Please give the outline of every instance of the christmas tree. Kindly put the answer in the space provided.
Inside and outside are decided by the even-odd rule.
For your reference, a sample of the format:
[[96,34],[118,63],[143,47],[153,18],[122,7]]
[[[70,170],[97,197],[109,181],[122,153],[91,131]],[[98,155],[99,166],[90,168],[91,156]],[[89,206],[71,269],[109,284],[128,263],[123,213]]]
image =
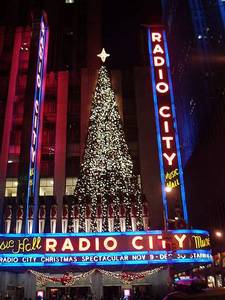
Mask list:
[[85,150],[79,178],[78,179],[74,194],[79,203],[80,213],[80,223],[81,229],[84,229],[84,212],[87,201],[91,203],[91,208],[92,230],[96,231],[96,216],[97,204],[99,197],[101,200],[101,204],[103,216],[103,231],[107,231],[107,209],[109,201],[113,203],[113,207],[115,223],[115,230],[119,230],[118,220],[119,216],[119,205],[123,202],[126,208],[126,226],[128,230],[131,228],[130,214],[131,210],[131,203],[136,206],[137,216],[137,222],[140,222],[141,212],[140,190],[136,178],[133,173],[133,165],[125,139],[122,124],[117,105],[114,92],[112,88],[110,79],[106,67],[102,66],[99,71],[98,78],[92,102],[88,132]]

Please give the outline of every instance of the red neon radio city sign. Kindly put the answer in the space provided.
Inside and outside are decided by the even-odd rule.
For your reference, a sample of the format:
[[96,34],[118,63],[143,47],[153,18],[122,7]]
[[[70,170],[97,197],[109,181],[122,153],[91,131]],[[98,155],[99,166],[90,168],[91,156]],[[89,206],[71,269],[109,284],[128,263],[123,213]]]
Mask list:
[[167,198],[172,197],[166,194],[166,188],[172,189],[173,197],[183,210],[183,216],[187,224],[188,221],[184,187],[183,174],[180,153],[175,111],[173,90],[170,70],[169,59],[165,30],[161,27],[157,27],[153,26],[148,29],[148,37],[149,53],[151,69],[151,75],[153,95],[156,123],[158,148],[162,188],[163,200],[165,215],[167,219],[175,217],[173,212],[175,203],[168,203]]

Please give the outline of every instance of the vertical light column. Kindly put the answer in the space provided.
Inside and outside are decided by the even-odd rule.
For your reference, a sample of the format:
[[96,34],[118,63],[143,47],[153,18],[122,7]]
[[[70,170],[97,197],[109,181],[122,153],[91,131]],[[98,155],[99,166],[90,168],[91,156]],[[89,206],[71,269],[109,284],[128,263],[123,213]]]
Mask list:
[[[188,219],[184,186],[184,182],[180,150],[177,128],[176,115],[173,90],[168,50],[165,31],[163,27],[159,26],[154,26],[149,28],[148,29],[148,40],[151,74],[153,97],[154,106],[158,147],[158,151],[160,167],[160,173],[162,189],[162,194],[165,218],[167,222],[175,217],[175,209],[178,204],[182,208],[184,221],[188,224]],[[170,189],[171,193],[168,193],[168,189]]]
[[10,138],[10,134],[12,126],[13,112],[13,108],[16,90],[16,83],[19,64],[19,59],[21,42],[22,38],[22,28],[17,28],[16,32],[15,32],[13,52],[12,57],[12,61],[9,79],[8,92],[6,108],[5,113],[4,125],[2,141],[2,146],[0,156],[0,171],[1,169],[0,176],[0,213],[2,212],[4,195],[5,191],[5,184],[7,169],[8,158]]
[[67,126],[67,115],[68,97],[69,75],[68,71],[62,71],[58,73],[57,96],[57,103],[56,126],[55,150],[54,183],[54,196],[56,196],[58,208],[57,219],[57,231],[61,233],[61,225],[62,211],[63,197],[65,194],[65,184],[66,180],[65,176],[66,172],[66,148]]
[[[40,21],[36,23],[36,32],[38,39],[37,48],[35,44],[37,41],[33,41],[33,44],[37,57],[35,57],[36,61],[36,65],[32,63],[32,71],[36,71],[35,81],[31,89],[28,83],[27,89],[28,89],[26,96],[25,105],[29,100],[29,93],[33,93],[33,105],[31,113],[32,113],[31,135],[30,140],[30,152],[28,156],[28,181],[24,185],[26,190],[25,197],[26,197],[25,232],[27,232],[28,228],[28,216],[29,206],[31,203],[31,197],[33,197],[34,211],[34,231],[36,231],[36,224],[38,209],[39,185],[40,167],[41,145],[41,132],[43,116],[43,107],[44,101],[45,83],[46,75],[48,43],[48,28],[46,19],[42,14]],[[23,136],[23,142],[26,140],[24,129]],[[24,152],[21,151],[21,158]],[[21,187],[20,183],[19,181],[19,186]],[[25,122],[24,125],[25,128]]]

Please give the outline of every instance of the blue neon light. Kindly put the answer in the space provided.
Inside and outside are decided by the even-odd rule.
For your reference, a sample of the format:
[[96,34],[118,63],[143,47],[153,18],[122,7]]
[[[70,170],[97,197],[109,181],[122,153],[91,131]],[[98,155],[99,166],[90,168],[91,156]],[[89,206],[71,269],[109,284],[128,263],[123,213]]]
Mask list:
[[[188,258],[176,259],[172,258],[170,259],[164,259],[146,260],[138,261],[134,260],[126,261],[121,261],[99,262],[80,262],[58,263],[50,263],[46,262],[28,263],[30,262],[22,263],[6,263],[5,262],[4,267],[25,267],[23,268],[32,267],[56,267],[69,266],[67,265],[74,266],[88,266],[99,265],[103,266],[108,265],[137,265],[142,264],[140,265],[153,264],[174,264],[195,263],[208,263],[212,262],[212,258]],[[1,264],[0,267],[1,269]]]
[[[38,202],[38,198],[37,180],[39,176],[38,174],[37,165],[38,140],[39,135],[40,121],[40,117],[42,100],[43,82],[43,77],[45,61],[45,57],[46,35],[46,30],[44,22],[44,18],[42,15],[40,23],[41,25],[39,38],[38,49],[38,56],[36,74],[35,80],[36,80],[35,86],[34,99],[34,107],[33,111],[32,128],[32,132],[34,127],[35,117],[35,103],[37,99],[38,101],[38,118],[36,130],[36,134],[37,141],[35,145],[35,151],[36,155],[34,163],[33,183],[32,190],[34,198],[34,218],[35,220],[37,216]],[[29,203],[30,197],[30,177],[32,162],[31,157],[30,160],[29,166],[28,183],[27,191],[26,204],[26,211],[25,228],[25,232],[27,232],[28,226]],[[39,55],[40,47],[40,42],[42,35],[42,24],[44,24],[44,29],[45,33],[43,37],[43,54],[41,60],[41,68],[40,70],[41,84],[40,88],[38,90],[37,83],[37,79],[40,59]],[[30,151],[31,153],[32,143],[32,135],[31,137],[31,142]],[[34,228],[35,226],[36,225],[34,221]],[[37,98],[37,94],[38,92],[38,97]]]
[[217,0],[219,9],[221,16],[223,24],[224,29],[225,27],[225,2],[222,0]]
[[163,32],[164,44],[166,59],[167,69],[169,84],[171,100],[172,113],[173,115],[175,136],[176,142],[177,157],[178,161],[179,175],[180,180],[181,196],[182,203],[184,216],[184,221],[185,219],[186,224],[188,224],[188,217],[186,199],[184,183],[183,172],[181,157],[179,139],[177,129],[177,123],[176,116],[175,103],[173,89],[171,74],[170,69],[170,64],[168,48],[166,36],[166,32],[164,30]]
[[[108,236],[126,236],[147,235],[159,235],[164,233],[166,231],[160,230],[151,230],[149,231],[138,231],[132,232],[134,231],[122,232],[91,232],[85,233],[87,232],[73,233],[45,233],[39,234],[41,233],[23,234],[0,234],[0,238],[22,238],[26,237],[30,238],[35,237],[75,237],[85,236],[89,237]],[[176,234],[198,234],[209,235],[209,232],[205,230],[197,229],[180,229],[178,230],[168,230],[167,233]]]
[[154,107],[156,122],[157,139],[158,147],[158,153],[160,168],[160,176],[162,188],[162,196],[164,211],[166,221],[167,223],[168,217],[168,208],[166,196],[165,187],[165,177],[164,172],[163,157],[161,141],[160,125],[159,121],[158,108],[158,103],[156,90],[155,85],[155,78],[153,60],[152,53],[152,49],[150,33],[150,29],[148,29],[148,47],[150,60],[151,70],[152,87],[153,93]]
[[79,253],[50,253],[38,254],[40,253],[30,254],[19,253],[13,254],[6,254],[8,253],[1,254],[1,257],[15,257],[13,258],[20,257],[30,257],[34,258],[43,257],[65,257],[69,256],[70,257],[95,256],[100,257],[104,256],[111,257],[115,256],[136,255],[151,255],[149,254],[155,255],[170,254],[174,253],[179,254],[211,254],[211,250],[205,250],[200,249],[196,250],[184,250],[168,251],[164,250],[152,251],[153,250],[145,251],[132,251],[112,252],[102,252],[98,253],[96,252],[92,252],[88,253],[88,252],[83,253],[77,252]]
[[[181,157],[180,150],[179,139],[177,130],[177,126],[175,106],[174,96],[170,68],[170,64],[168,48],[166,38],[166,34],[163,30],[163,35],[165,52],[166,64],[169,84],[170,94],[171,106],[173,118],[174,122],[173,123],[175,139],[175,142],[177,154],[178,167],[179,171],[180,187],[181,198],[183,210],[184,219],[187,225],[188,223],[188,217],[186,201],[183,173]],[[160,164],[160,175],[161,179],[162,189],[163,202],[166,220],[168,220],[168,206],[166,197],[165,186],[165,172],[164,168],[162,150],[161,137],[159,117],[158,110],[158,99],[156,91],[155,83],[155,79],[153,59],[152,52],[151,35],[151,31],[152,30],[148,29],[148,44],[151,69],[151,74],[153,94],[154,105],[156,122],[157,137],[158,147],[158,152]]]
[[[171,259],[173,260],[168,260],[164,259],[166,260],[159,260],[151,261],[151,264],[175,264],[194,263],[209,263],[212,261],[208,259],[197,259],[199,260],[193,259],[187,259],[179,260]],[[68,264],[66,263],[53,263],[55,264],[47,263],[25,263],[27,264],[19,263],[14,263],[15,267],[25,267],[23,268],[30,267],[59,267],[68,266]],[[94,263],[86,262],[79,262],[77,263],[70,263],[71,266],[88,266],[99,265],[103,266],[108,265],[121,265],[121,262],[99,262],[92,264]],[[145,260],[147,261],[129,261],[125,263],[128,265],[145,265],[149,264],[149,261]],[[12,267],[12,265],[10,264],[6,264],[3,266],[8,267]]]

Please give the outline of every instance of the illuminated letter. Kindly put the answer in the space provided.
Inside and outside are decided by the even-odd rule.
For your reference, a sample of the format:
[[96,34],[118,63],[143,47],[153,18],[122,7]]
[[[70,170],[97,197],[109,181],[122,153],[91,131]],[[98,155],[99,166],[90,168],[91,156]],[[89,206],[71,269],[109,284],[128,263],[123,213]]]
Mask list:
[[169,87],[167,83],[163,82],[159,82],[158,84],[157,82],[156,89],[159,93],[166,93],[169,89]]
[[43,36],[45,32],[45,28],[43,20],[41,23],[41,30]]
[[37,87],[40,88],[41,84],[41,79],[40,74],[37,74]]
[[141,245],[138,246],[136,243],[136,241],[141,240],[143,240],[143,237],[139,236],[137,236],[133,238],[132,241],[132,245],[134,248],[135,249],[139,250],[143,249],[143,246]]
[[37,98],[35,101],[35,113],[38,114],[39,110],[39,104]]
[[80,238],[79,241],[79,251],[85,251],[89,249],[90,247],[90,241],[86,238]]
[[156,67],[163,66],[165,63],[165,59],[163,57],[155,56],[154,59],[154,66]]
[[31,159],[32,163],[34,163],[36,152],[33,146],[31,148]]
[[37,128],[38,120],[38,116],[39,115],[35,114],[34,119],[34,126],[33,126],[35,130]]
[[96,238],[95,241],[95,250],[98,251],[99,251],[99,238]]
[[55,252],[56,251],[57,241],[56,239],[50,238],[46,238],[46,252],[53,251],[51,252]]
[[152,32],[152,42],[158,41],[156,42],[161,42],[161,34],[157,32]]
[[166,133],[170,132],[169,131],[168,121],[164,121],[164,128]]
[[[42,61],[39,61],[38,66],[38,73],[40,74],[41,73]],[[38,86],[39,88],[41,87],[39,86]]]
[[183,243],[186,237],[186,236],[184,233],[180,238],[178,235],[174,235],[174,238],[178,241],[179,245],[179,248],[183,248]]
[[37,136],[36,132],[33,130],[33,141],[32,142],[34,146],[36,144],[36,140]]
[[164,158],[166,158],[168,162],[168,165],[172,165],[172,162],[173,160],[176,156],[176,154],[174,153],[171,154],[171,156],[169,156],[165,153],[163,153]]
[[39,47],[39,59],[42,60],[43,58],[43,41],[44,43],[43,35],[40,40]]
[[159,53],[164,54],[164,50],[162,48],[159,44],[156,44],[155,48],[154,46],[153,54]]
[[152,249],[153,249],[153,240],[152,236],[149,236],[149,248]]
[[166,141],[166,148],[169,149],[171,148],[170,140],[171,142],[173,139],[173,137],[168,136],[166,137],[162,137],[162,140],[165,141]]
[[167,241],[163,240],[162,239],[162,235],[158,235],[157,238],[157,239],[162,240],[162,247],[164,249],[166,249],[166,242]]
[[63,253],[65,250],[70,250],[71,252],[75,250],[74,249],[70,239],[68,238],[66,238],[64,243],[63,244],[62,249]]
[[163,73],[162,69],[159,69],[158,71],[159,79],[162,80],[164,79]]
[[172,115],[170,113],[166,113],[168,114],[164,113],[165,110],[168,111],[170,110],[170,107],[168,106],[163,106],[159,109],[159,113],[162,117],[167,118],[168,118]]
[[[115,250],[117,246],[117,242],[115,238],[111,237],[107,237],[104,241],[104,243],[103,243],[106,250],[111,251]],[[113,242],[112,246],[109,246],[108,244],[109,242]]]

